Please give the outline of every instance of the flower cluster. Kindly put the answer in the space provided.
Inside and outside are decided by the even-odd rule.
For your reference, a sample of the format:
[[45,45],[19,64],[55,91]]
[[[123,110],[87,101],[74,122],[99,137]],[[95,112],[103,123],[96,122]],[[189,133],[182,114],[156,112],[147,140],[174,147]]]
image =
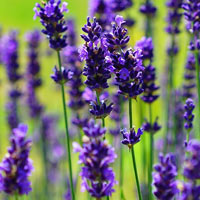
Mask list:
[[22,76],[18,71],[19,69],[18,56],[18,52],[19,46],[17,37],[18,35],[19,34],[15,31],[11,31],[8,36],[4,39],[3,44],[4,49],[3,56],[3,62],[5,66],[7,73],[7,77],[10,83],[11,88],[9,92],[9,101],[6,106],[7,114],[8,112],[7,118],[9,126],[11,129],[16,128],[19,122],[18,109],[17,110],[18,106],[19,98],[20,98],[22,94],[18,87],[18,83]]
[[146,119],[146,121],[143,125],[143,130],[152,134],[155,134],[157,132],[161,129],[161,126],[159,125],[157,121],[158,121],[158,118],[156,118],[155,122],[152,124],[150,124]]
[[183,93],[184,91],[183,96],[186,98],[193,98],[195,95],[195,91],[194,91],[196,86],[195,71],[196,70],[195,65],[195,56],[191,53],[189,53],[187,59],[186,65],[185,66],[185,70],[184,77],[185,81],[183,87]]
[[180,200],[195,199],[199,199],[200,197],[199,188],[200,190],[200,185],[197,184],[197,180],[199,180],[200,176],[199,170],[198,169],[200,165],[200,159],[199,161],[200,153],[200,144],[199,142],[195,140],[192,140],[188,143],[187,148],[187,157],[185,161],[183,173],[184,177],[185,177],[190,181],[186,183],[184,182],[180,182],[178,185],[178,187],[181,193]]
[[37,16],[38,18],[39,16],[41,24],[45,27],[42,31],[47,37],[49,40],[50,47],[58,51],[63,48],[67,46],[66,39],[66,33],[67,27],[65,24],[64,17],[63,13],[68,11],[66,2],[62,3],[61,7],[60,8],[61,0],[55,1],[57,0],[50,0],[46,2],[41,3],[43,4],[41,5],[37,2],[34,8],[35,15],[34,18],[35,20]]
[[66,24],[68,28],[67,33],[67,44],[70,46],[76,46],[77,44],[77,37],[76,33],[75,22],[73,18],[69,18],[71,19],[66,20]]
[[145,15],[145,16],[149,18],[149,17],[152,18],[156,15],[157,8],[155,7],[151,1],[146,1],[145,3],[140,6],[140,12]]
[[40,77],[39,78],[40,68],[40,64],[38,60],[38,53],[39,45],[41,41],[41,36],[39,31],[37,30],[27,33],[26,38],[26,39],[28,43],[28,57],[29,61],[28,62],[26,75],[27,83],[27,104],[29,108],[29,112],[31,117],[37,117],[42,113],[43,107],[37,98],[36,94],[36,90],[40,85],[41,87],[42,81]]
[[160,163],[155,165],[154,167],[155,171],[153,174],[153,184],[155,187],[154,194],[158,200],[164,200],[168,199],[169,200],[174,199],[175,196],[178,191],[176,181],[177,171],[176,167],[174,163],[174,156],[171,154],[167,154],[165,157],[163,154],[159,154],[159,157]]
[[140,141],[140,138],[143,133],[143,130],[139,128],[137,132],[136,132],[134,128],[133,128],[131,129],[129,130],[131,131],[127,131],[127,129],[123,129],[122,128],[121,133],[123,137],[122,144],[126,145],[130,148],[133,148],[131,147]]
[[82,191],[87,190],[92,197],[101,198],[106,196],[110,196],[114,191],[113,186],[116,184],[114,172],[111,170],[113,169],[108,166],[115,161],[116,156],[112,147],[107,144],[105,140],[102,140],[102,136],[105,132],[105,129],[100,128],[100,125],[95,125],[94,121],[88,124],[88,126],[83,129],[87,136],[84,140],[83,147],[81,147],[76,143],[74,143],[74,151],[79,153],[79,161],[83,166],[81,171],[82,183]]
[[186,102],[185,106],[184,104],[185,111],[184,116],[185,122],[184,126],[186,130],[189,130],[193,128],[193,122],[194,116],[193,111],[195,107],[194,103],[192,99],[187,99]]
[[100,92],[104,89],[109,87],[108,86],[107,80],[111,78],[110,70],[109,68],[110,64],[106,59],[107,53],[108,53],[104,40],[102,36],[102,29],[95,18],[94,17],[93,22],[90,22],[90,18],[87,18],[87,23],[82,29],[86,34],[81,35],[85,42],[84,46],[80,49],[80,53],[81,59],[86,61],[86,65],[84,66],[83,73],[87,78],[85,82],[86,85],[93,90]]
[[21,123],[18,127],[13,129],[13,132],[10,138],[11,147],[8,148],[8,153],[5,157],[0,165],[0,170],[3,174],[2,180],[1,181],[2,187],[4,192],[8,194],[14,194],[16,193],[21,195],[26,194],[28,194],[31,190],[31,184],[28,178],[30,176],[33,169],[32,162],[29,158],[29,154],[31,145],[31,141],[30,140],[26,140],[26,134],[28,129],[26,125],[22,124]]
[[96,102],[91,101],[90,106],[91,106],[90,110],[89,110],[92,115],[96,118],[98,119],[99,117],[100,119],[104,118],[110,114],[113,108],[113,103],[111,103],[108,105],[106,105],[106,100],[104,100],[100,101],[100,104],[99,104]]

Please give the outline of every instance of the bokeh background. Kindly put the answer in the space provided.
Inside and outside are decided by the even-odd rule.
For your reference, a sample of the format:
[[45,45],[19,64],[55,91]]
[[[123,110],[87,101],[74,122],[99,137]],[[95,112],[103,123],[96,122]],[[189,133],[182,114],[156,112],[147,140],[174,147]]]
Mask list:
[[[15,29],[19,31],[20,45],[20,50],[19,59],[22,72],[26,69],[27,58],[26,55],[26,43],[24,40],[25,33],[36,28],[41,28],[39,21],[39,19],[33,20],[33,8],[37,0],[15,0],[5,1],[1,0],[0,11],[0,24],[4,34],[11,30]],[[154,34],[155,56],[154,65],[156,65],[158,82],[161,86],[160,93],[164,92],[164,89],[161,84],[163,79],[166,78],[166,74],[164,73],[164,69],[167,63],[166,50],[169,39],[164,30],[166,24],[165,21],[165,17],[167,12],[164,0],[155,0],[154,3],[158,9],[157,17],[155,19],[153,29]],[[60,94],[58,89],[50,78],[50,74],[52,73],[52,69],[57,62],[55,55],[48,57],[41,57],[41,73],[44,84],[42,88],[38,91],[40,99],[45,106],[48,112],[56,113],[61,116],[60,125],[59,127],[62,132],[63,129],[62,110]],[[9,130],[7,126],[6,119],[5,106],[7,98],[7,93],[8,85],[5,74],[5,70],[3,66],[0,66],[0,150],[0,161],[6,152],[9,141]],[[33,185],[33,191],[27,199],[46,199],[43,190],[43,183],[40,178],[43,174],[42,165],[42,160],[40,152],[33,144],[33,149],[31,155],[34,164],[35,170],[31,178]],[[76,21],[77,33],[81,34],[81,28],[85,23],[89,8],[89,2],[86,0],[68,0],[69,13],[65,17],[74,17]],[[175,72],[175,84],[177,88],[181,85],[183,78],[183,70],[186,56],[188,40],[187,34],[185,32],[180,34],[179,38],[180,52],[176,60]],[[141,1],[134,0],[134,7],[128,10],[128,14],[136,19],[136,24],[133,29],[129,30],[129,34],[131,37],[131,46],[144,35],[144,17],[138,12]],[[124,189],[127,199],[132,199],[135,183],[133,176],[132,165],[131,158],[128,149],[125,149],[124,155],[125,157],[125,168]],[[161,97],[153,106],[153,117],[159,116],[159,120],[162,124],[165,114],[163,110],[164,102],[161,95]],[[141,150],[143,143],[142,142],[136,145],[136,154],[140,177],[142,181],[143,174],[141,166]],[[60,200],[67,189],[66,185],[63,184],[55,187],[57,191],[56,196],[50,198]],[[29,134],[31,137],[35,124],[25,118],[24,117],[23,122],[29,124]],[[135,102],[133,106],[134,112],[134,124],[137,126],[139,120],[137,113],[137,105]],[[77,155],[73,155],[74,174],[78,173],[77,160]],[[78,192],[78,196],[77,200],[87,199],[87,194]],[[117,191],[110,200],[118,200],[118,186],[114,187]],[[41,46],[41,55],[47,48],[47,42]],[[163,134],[161,130],[156,136],[156,138],[161,138]],[[64,162],[63,167],[63,174],[65,174],[66,167]],[[109,119],[107,119],[105,124],[110,124]],[[118,168],[115,167],[116,174],[118,174]],[[79,38],[79,43],[82,43],[80,36]],[[184,23],[182,23],[182,29],[184,29]],[[122,14],[126,16],[127,12]],[[23,112],[23,107],[20,111]],[[44,196],[37,196],[40,194]],[[23,88],[23,83],[21,83]]]

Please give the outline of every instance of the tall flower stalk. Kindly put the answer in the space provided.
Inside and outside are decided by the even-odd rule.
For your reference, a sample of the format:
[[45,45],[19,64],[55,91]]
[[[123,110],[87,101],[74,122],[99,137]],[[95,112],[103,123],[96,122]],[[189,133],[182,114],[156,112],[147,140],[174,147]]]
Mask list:
[[143,74],[143,86],[144,92],[141,98],[144,102],[148,104],[149,108],[149,122],[146,122],[144,126],[144,130],[150,134],[150,142],[149,144],[150,148],[149,155],[150,161],[149,159],[148,178],[149,198],[151,200],[152,198],[152,174],[154,158],[154,136],[155,132],[159,130],[154,126],[156,122],[153,123],[152,108],[152,103],[160,96],[154,93],[160,88],[155,84],[156,78],[155,67],[152,65],[154,53],[154,48],[153,43],[151,38],[149,38],[143,37],[141,40],[136,43],[136,48],[140,49],[142,51],[142,55],[143,65],[145,66]]
[[67,30],[67,26],[65,24],[63,12],[68,12],[67,5],[65,1],[60,7],[61,1],[61,0],[57,1],[53,0],[49,0],[51,1],[41,3],[43,4],[41,7],[41,5],[37,3],[34,9],[35,13],[35,14],[34,18],[39,17],[41,22],[44,27],[45,28],[41,31],[48,37],[50,47],[55,50],[57,54],[59,70],[55,67],[54,69],[54,73],[51,77],[55,82],[60,84],[61,88],[62,97],[63,111],[65,124],[65,128],[67,143],[67,148],[68,162],[69,168],[70,186],[71,190],[72,200],[75,200],[74,186],[73,183],[72,164],[71,159],[70,140],[68,126],[68,122],[67,111],[65,95],[65,89],[64,91],[65,84],[71,77],[72,76],[71,71],[64,69],[62,66],[60,53],[63,48],[67,46],[66,39],[67,35],[66,37],[65,31]]

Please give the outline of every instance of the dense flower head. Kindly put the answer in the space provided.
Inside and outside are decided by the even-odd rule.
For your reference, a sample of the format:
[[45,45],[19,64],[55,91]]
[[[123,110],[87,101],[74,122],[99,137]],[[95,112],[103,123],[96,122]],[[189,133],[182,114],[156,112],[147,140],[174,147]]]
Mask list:
[[103,136],[106,132],[106,128],[101,128],[101,124],[95,124],[95,122],[92,118],[88,123],[87,126],[83,127],[83,130],[86,136],[89,137],[93,138],[98,137],[99,137]]
[[107,103],[107,100],[102,100],[101,99],[100,104],[97,102],[91,101],[90,103],[90,107],[91,107],[89,111],[90,111],[90,112],[94,117],[98,119],[99,118],[104,118],[108,116],[111,112],[113,108],[113,103],[108,104],[110,105],[105,104]]
[[185,70],[184,77],[185,81],[183,87],[183,96],[186,98],[191,98],[195,97],[195,91],[194,91],[196,87],[196,79],[195,70],[196,72],[195,63],[195,58],[194,54],[190,53],[189,52],[185,66]]
[[200,22],[199,18],[200,14],[200,8],[199,10],[200,5],[200,1],[198,0],[189,0],[185,1],[182,5],[183,10],[184,8],[184,15],[187,22],[186,28],[191,32],[195,34],[199,32],[200,28]]
[[98,126],[94,125],[94,122],[90,122],[92,125],[85,129],[83,129],[89,137],[84,140],[83,147],[81,147],[76,143],[73,144],[75,152],[79,152],[79,163],[83,165],[81,169],[81,173],[80,174],[82,178],[82,191],[88,191],[92,197],[101,198],[106,196],[110,196],[114,191],[113,187],[116,183],[115,179],[115,175],[112,169],[108,166],[115,161],[116,155],[113,148],[109,145],[108,145],[106,141],[101,139],[101,137],[95,137],[103,134],[102,133],[106,131]]
[[188,144],[186,149],[188,153],[186,158],[184,166],[183,175],[188,179],[192,181],[194,181],[200,179],[200,171],[198,170],[200,166],[200,145],[199,141],[195,140],[191,140]]
[[142,100],[147,103],[151,103],[155,101],[159,96],[160,95],[154,94],[159,88],[160,87],[156,85],[155,80],[156,80],[155,67],[151,65],[150,65],[146,67],[145,68],[145,69],[143,73],[143,86],[144,92],[142,96],[141,97]]
[[137,41],[136,45],[135,46],[136,49],[138,49],[142,50],[142,59],[145,60],[149,60],[151,63],[153,58],[154,54],[153,56],[154,47],[153,43],[152,38],[143,37],[141,40]]
[[158,124],[157,120],[158,122],[158,116],[153,124],[150,124],[146,119],[146,121],[143,125],[143,130],[149,133],[154,134],[160,130],[161,128],[162,127]]
[[138,49],[134,51],[133,49],[128,49],[127,51],[123,52],[120,54],[113,54],[111,55],[112,63],[116,77],[115,76],[116,81],[116,85],[118,85],[119,89],[119,93],[124,95],[128,97],[135,98],[139,95],[144,91],[142,87],[143,81],[143,73],[144,67],[142,66],[142,62],[141,55],[142,57],[141,50]]
[[195,107],[194,103],[192,99],[187,99],[186,102],[185,106],[184,104],[185,111],[184,116],[185,122],[184,126],[186,130],[190,129],[189,130],[193,128],[193,122],[194,116],[193,111]]
[[166,19],[167,23],[168,23],[166,28],[165,29],[167,33],[172,34],[176,34],[180,33],[180,26],[179,28],[180,24],[182,15],[181,9],[183,1],[184,0],[168,0],[166,4],[168,8],[168,14]]
[[30,176],[33,169],[32,162],[29,158],[29,154],[31,145],[31,140],[27,140],[25,137],[28,129],[26,125],[22,124],[20,124],[17,128],[13,129],[13,132],[10,137],[10,141],[11,145],[8,149],[8,153],[5,157],[0,165],[0,169],[3,174],[2,185],[3,183],[3,191],[8,194],[12,194],[14,195],[16,193],[21,195],[26,194],[28,194],[31,190],[31,184],[28,178]]
[[93,22],[90,22],[90,18],[87,18],[87,23],[82,29],[86,34],[80,36],[84,39],[85,43],[81,49],[80,50],[80,55],[81,59],[86,61],[86,63],[83,70],[83,75],[87,77],[85,84],[90,88],[99,92],[100,92],[104,89],[109,87],[108,86],[107,80],[111,78],[110,69],[110,64],[106,59],[107,53],[108,53],[103,36],[102,35],[102,29],[101,27],[96,20],[96,18],[93,19]]
[[129,42],[130,38],[127,34],[128,31],[127,30],[124,26],[125,24],[125,22],[122,16],[118,15],[115,18],[115,23],[113,23],[112,27],[112,31],[109,33],[105,33],[105,36],[109,51],[114,52],[112,51],[123,49],[126,47],[128,42]]
[[67,38],[66,33],[67,27],[65,24],[64,16],[63,13],[68,11],[66,2],[63,2],[61,6],[61,0],[55,1],[57,0],[50,0],[46,2],[42,2],[42,6],[38,3],[37,2],[34,8],[34,10],[35,14],[34,19],[39,16],[41,24],[45,27],[42,31],[47,37],[49,40],[50,47],[56,50],[59,50],[67,46],[66,39]]
[[143,129],[139,128],[137,132],[136,132],[134,128],[132,128],[132,130],[131,128],[129,132],[127,129],[123,129],[122,128],[121,133],[123,137],[122,144],[126,145],[130,148],[133,148],[131,147],[140,141],[140,138],[143,133]]
[[51,75],[51,77],[56,83],[61,84],[68,82],[73,76],[73,72],[70,70],[68,70],[63,67],[61,67],[61,71],[57,69],[56,65],[53,70],[54,72],[55,73]]
[[175,196],[178,191],[176,181],[177,171],[176,167],[174,163],[174,156],[171,154],[167,154],[165,157],[161,152],[159,155],[159,159],[160,163],[155,165],[154,168],[155,172],[153,172],[153,184],[155,187],[155,188],[154,192],[153,192],[157,199],[161,200],[165,200],[167,199],[169,200],[174,199]]
[[154,17],[156,14],[157,9],[153,4],[151,1],[146,1],[145,3],[140,6],[140,12],[146,16],[149,17]]
[[22,78],[18,71],[19,70],[18,55],[18,50],[19,46],[17,36],[18,38],[18,33],[15,31],[10,31],[8,35],[4,40],[4,46],[3,44],[4,49],[3,56],[3,63],[5,64],[7,75],[9,81],[14,84],[15,83],[20,79]]

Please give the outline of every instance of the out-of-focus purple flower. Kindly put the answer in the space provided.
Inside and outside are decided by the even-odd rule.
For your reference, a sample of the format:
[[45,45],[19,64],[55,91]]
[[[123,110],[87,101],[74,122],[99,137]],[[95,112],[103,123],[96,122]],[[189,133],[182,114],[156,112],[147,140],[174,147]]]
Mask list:
[[180,198],[179,196],[178,200],[190,200],[188,199],[198,200],[200,197],[200,186],[197,186],[191,183],[185,183],[179,182],[177,186],[179,190],[181,193]]
[[120,12],[127,9],[128,8],[130,8],[133,4],[132,0],[122,0],[124,1],[118,0],[110,0],[109,2],[111,9],[115,12]]
[[68,11],[66,2],[63,2],[61,6],[61,0],[55,1],[57,0],[51,0],[46,2],[42,2],[42,6],[38,3],[37,2],[33,10],[35,11],[34,19],[39,16],[41,24],[45,27],[42,31],[47,37],[49,40],[50,47],[58,51],[67,46],[66,39],[67,38],[66,33],[67,27],[65,24],[64,17],[63,13]]
[[185,66],[185,70],[184,77],[185,81],[183,87],[183,96],[186,98],[191,98],[195,97],[195,91],[194,91],[196,87],[196,77],[195,70],[196,72],[195,63],[195,56],[191,53],[189,53],[187,59]]
[[93,19],[93,22],[90,22],[90,18],[87,18],[87,23],[82,29],[86,34],[81,35],[85,42],[84,47],[83,45],[82,49],[85,49],[86,54],[83,56],[82,52],[80,55],[82,59],[86,61],[86,65],[84,66],[83,73],[87,78],[85,82],[86,85],[93,90],[100,92],[104,89],[109,87],[108,86],[107,80],[111,78],[110,70],[109,69],[110,63],[107,62],[106,57],[108,52],[104,40],[102,36],[102,29],[101,27],[96,20],[96,18]]
[[13,84],[18,81],[18,80],[22,78],[18,71],[19,70],[18,55],[18,50],[19,46],[17,36],[18,38],[18,33],[15,31],[11,31],[5,39],[4,44],[3,61],[4,65],[5,64],[7,75],[8,78],[11,83],[12,84]]
[[116,183],[115,179],[115,175],[112,169],[108,166],[115,161],[116,155],[113,148],[107,144],[105,140],[101,140],[101,137],[95,137],[101,135],[106,130],[97,126],[92,122],[93,125],[84,130],[86,130],[86,135],[90,137],[84,142],[82,147],[76,143],[73,144],[75,152],[79,152],[79,163],[83,164],[80,174],[82,178],[82,191],[87,190],[92,197],[101,198],[106,196],[110,196],[114,191],[113,187]]
[[175,196],[178,192],[176,181],[177,171],[176,167],[174,163],[174,156],[171,154],[167,154],[165,157],[161,152],[159,155],[159,159],[160,163],[155,165],[154,168],[155,172],[153,172],[153,184],[155,187],[155,188],[154,192],[153,192],[157,199],[161,200],[165,200],[167,199],[169,200],[174,199]]
[[69,87],[69,95],[70,97],[69,104],[68,104],[70,108],[77,111],[84,107],[85,103],[84,99],[83,98],[83,92],[82,85],[83,87],[82,76],[82,68],[81,70],[82,64],[79,55],[78,50],[76,46],[68,46],[62,51],[63,65],[68,69],[70,69],[73,74],[73,76],[69,81],[68,83]]
[[67,19],[66,22],[68,28],[67,33],[67,44],[70,46],[76,46],[77,44],[77,37],[76,33],[75,22],[73,18],[69,18],[71,19]]
[[51,77],[55,82],[60,84],[68,82],[73,76],[73,72],[70,70],[68,70],[63,67],[61,67],[61,71],[57,69],[56,65],[53,70],[54,72],[55,73],[51,75]]
[[154,94],[159,88],[160,87],[155,84],[156,77],[155,72],[155,67],[151,65],[150,65],[146,67],[145,68],[145,69],[143,73],[143,86],[144,92],[142,96],[141,97],[142,100],[147,103],[153,103],[159,96],[160,95]]
[[142,129],[143,127],[143,130],[149,133],[154,134],[160,130],[161,128],[162,127],[158,124],[157,120],[158,122],[158,116],[155,121],[152,125],[146,120],[145,124],[144,122]]
[[135,48],[138,49],[142,50],[142,59],[145,60],[149,60],[151,63],[153,58],[154,54],[153,56],[154,46],[152,40],[153,39],[149,37],[149,38],[144,37],[136,43]]
[[191,140],[188,144],[187,148],[187,152],[189,153],[187,157],[186,158],[184,168],[183,175],[188,179],[194,181],[200,179],[200,171],[198,170],[200,165],[200,145],[199,141],[195,140]]
[[94,138],[96,137],[100,137],[104,135],[106,132],[106,128],[101,128],[101,125],[99,124],[95,124],[95,121],[91,119],[88,123],[86,127],[83,127],[83,130],[86,136]]
[[168,0],[166,4],[166,5],[168,8],[168,14],[166,19],[167,23],[168,23],[166,28],[165,29],[168,34],[173,34],[171,35],[178,34],[180,33],[180,28],[179,28],[181,20],[182,14],[181,9],[183,1],[184,0]]
[[186,102],[185,106],[184,104],[185,111],[184,116],[185,122],[184,126],[186,130],[191,130],[193,127],[193,122],[194,116],[193,111],[195,107],[194,103],[192,99],[187,99]]
[[22,124],[21,123],[18,127],[13,129],[13,133],[10,138],[10,141],[11,145],[8,149],[8,153],[5,157],[0,165],[0,169],[3,174],[3,180],[2,178],[3,186],[3,191],[8,194],[12,194],[14,195],[16,193],[21,195],[26,194],[27,194],[32,190],[31,188],[31,184],[28,178],[30,176],[33,169],[32,162],[29,158],[29,154],[31,146],[31,140],[26,140],[26,135],[28,128],[26,125]]
[[151,1],[146,1],[145,3],[140,6],[140,12],[146,16],[146,17],[150,17],[151,18],[155,16],[156,14],[157,9],[153,4]]
[[39,64],[38,56],[39,52],[38,51],[41,40],[41,36],[39,31],[37,30],[35,30],[26,34],[26,39],[28,43],[28,57],[29,61],[28,62],[26,75],[27,85],[27,102],[29,109],[30,116],[34,118],[39,116],[42,112],[43,111],[43,107],[39,101],[36,94],[36,88],[37,88],[42,85],[42,81],[39,75],[40,71],[40,62]]
[[133,148],[131,147],[140,141],[140,138],[143,133],[143,130],[139,128],[137,132],[136,132],[134,128],[133,128],[131,129],[129,130],[131,131],[127,131],[127,129],[123,129],[122,128],[121,133],[123,136],[122,144],[126,145],[130,148]]
[[76,117],[72,119],[72,124],[73,124],[80,128],[87,127],[87,126],[89,119],[87,117],[85,118],[80,119],[79,117]]
[[100,100],[100,105],[96,102],[91,101],[90,104],[91,107],[89,111],[90,111],[90,112],[95,118],[99,119],[107,117],[111,112],[113,108],[113,103],[111,103],[108,105],[106,105],[107,100],[102,100],[101,102]]

